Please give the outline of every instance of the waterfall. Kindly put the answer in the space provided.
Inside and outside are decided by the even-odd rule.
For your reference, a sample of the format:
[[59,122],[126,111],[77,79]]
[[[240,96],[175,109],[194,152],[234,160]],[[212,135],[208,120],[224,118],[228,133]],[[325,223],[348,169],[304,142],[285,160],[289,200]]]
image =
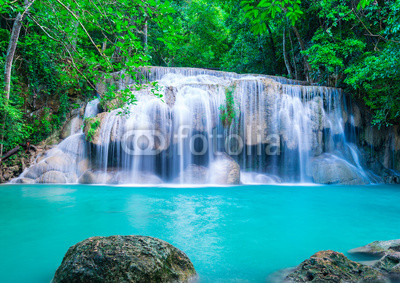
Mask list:
[[[213,184],[264,183],[361,183],[370,183],[368,173],[364,171],[357,148],[347,137],[346,122],[352,119],[346,111],[346,98],[342,90],[326,87],[310,86],[303,82],[264,75],[246,75],[202,69],[185,68],[146,67],[138,70],[137,78],[131,78],[122,72],[113,74],[104,84],[114,84],[119,91],[129,89],[138,101],[123,108],[99,112],[99,99],[89,102],[86,107],[85,118],[99,120],[99,127],[92,142],[84,142],[82,132],[71,136],[57,147],[58,151],[74,153],[76,164],[86,162],[86,172],[82,172],[77,165],[75,169],[79,182],[88,183],[141,184],[150,183]],[[132,86],[139,78],[143,86],[137,90]],[[162,94],[162,99],[156,97],[155,92]],[[157,82],[157,88],[151,82]]]

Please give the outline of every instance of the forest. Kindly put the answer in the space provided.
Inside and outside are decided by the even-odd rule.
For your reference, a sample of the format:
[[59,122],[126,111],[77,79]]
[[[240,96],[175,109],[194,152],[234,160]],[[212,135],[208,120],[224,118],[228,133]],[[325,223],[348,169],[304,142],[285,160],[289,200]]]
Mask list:
[[[363,101],[373,114],[375,126],[383,128],[400,123],[400,115],[400,2],[393,0],[256,0],[212,0],[103,0],[0,0],[0,58],[3,69],[0,81],[0,130],[1,156],[19,144],[28,142],[35,144],[43,140],[62,125],[68,112],[96,96],[96,83],[102,75],[125,69],[128,74],[134,74],[137,67],[142,66],[195,67],[243,73],[267,74],[307,81],[311,84],[341,88],[356,100]],[[134,103],[135,98],[127,94],[123,101]],[[115,95],[110,89],[109,96]]]

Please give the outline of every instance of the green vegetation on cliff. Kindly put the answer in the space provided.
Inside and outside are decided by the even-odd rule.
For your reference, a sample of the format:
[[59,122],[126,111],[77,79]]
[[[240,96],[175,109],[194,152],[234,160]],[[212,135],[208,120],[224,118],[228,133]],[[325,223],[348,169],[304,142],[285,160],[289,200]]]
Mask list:
[[[96,95],[96,84],[103,74],[126,69],[126,74],[136,78],[134,69],[139,66],[151,65],[210,68],[243,73],[258,73],[284,76],[317,84],[340,87],[366,103],[374,114],[376,125],[383,126],[399,123],[400,119],[400,61],[400,2],[393,0],[323,0],[319,1],[303,0],[231,0],[227,1],[193,0],[143,0],[102,1],[84,0],[28,0],[4,1],[0,1],[0,60],[5,69],[0,74],[0,88],[4,91],[0,97],[0,133],[1,155],[22,142],[30,141],[36,143],[44,139],[63,124],[68,112]],[[135,99],[128,94],[120,96],[122,101],[134,103]],[[109,89],[104,99],[112,100],[115,95]],[[233,112],[227,109],[228,123]]]

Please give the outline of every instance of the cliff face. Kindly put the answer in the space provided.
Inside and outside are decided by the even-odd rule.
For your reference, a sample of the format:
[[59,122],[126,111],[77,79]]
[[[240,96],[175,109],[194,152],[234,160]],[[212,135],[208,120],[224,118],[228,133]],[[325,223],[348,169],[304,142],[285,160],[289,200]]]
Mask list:
[[373,125],[372,114],[366,105],[361,101],[354,101],[351,106],[353,117],[348,117],[347,126],[348,129],[351,124],[355,127],[352,134],[358,145],[361,152],[363,166],[372,171],[384,180],[381,180],[386,183],[400,183],[400,175],[398,171],[400,171],[400,126],[396,125],[388,127],[380,127]]

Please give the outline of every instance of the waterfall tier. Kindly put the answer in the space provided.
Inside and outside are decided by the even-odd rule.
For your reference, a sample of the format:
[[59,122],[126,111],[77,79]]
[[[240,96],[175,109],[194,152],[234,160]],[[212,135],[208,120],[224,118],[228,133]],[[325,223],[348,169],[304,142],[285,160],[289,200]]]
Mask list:
[[371,183],[370,175],[363,170],[356,146],[350,142],[348,123],[353,117],[347,112],[345,95],[338,89],[325,87],[309,86],[305,83],[284,78],[259,75],[245,75],[201,69],[150,67],[138,70],[143,85],[139,90],[133,85],[135,81],[122,72],[113,74],[98,85],[99,95],[105,95],[108,85],[115,85],[119,94],[127,90],[136,98],[136,103],[124,106],[119,99],[90,102],[85,110],[85,133],[76,133],[65,140],[42,161],[22,174],[22,178],[30,178],[42,183],[45,178],[39,174],[44,172],[42,168],[38,174],[28,173],[39,171],[35,167],[56,156],[67,155],[72,165],[67,170],[61,166],[48,166],[52,170],[63,172],[66,183],[72,180],[87,183],[142,184],[146,183],[217,184],[302,182],[362,184]]

